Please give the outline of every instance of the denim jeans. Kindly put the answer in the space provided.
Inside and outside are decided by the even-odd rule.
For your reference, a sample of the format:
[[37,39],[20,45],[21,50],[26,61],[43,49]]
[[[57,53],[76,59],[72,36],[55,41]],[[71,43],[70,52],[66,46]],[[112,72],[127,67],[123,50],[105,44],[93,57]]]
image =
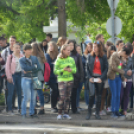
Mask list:
[[21,109],[21,73],[16,73],[12,76],[13,80],[13,83],[11,83],[7,82],[7,86],[8,92],[7,101],[8,111],[11,111],[12,109],[12,101],[13,95],[15,88],[17,90],[18,100],[18,109]]
[[109,84],[112,96],[111,104],[112,108],[112,112],[118,112],[119,110],[120,105],[120,101],[121,87],[121,81],[122,83],[121,78],[120,76],[116,76],[116,78],[114,80],[108,79]]
[[38,90],[37,91],[39,97],[40,103],[41,108],[42,107],[44,107],[44,95],[42,89]]
[[77,90],[76,103],[76,107],[78,108],[79,107],[80,95],[82,89],[83,83],[82,81],[79,85],[78,89]]
[[84,84],[85,89],[84,92],[84,97],[86,105],[89,105],[89,89],[86,89],[86,81]]
[[[27,101],[31,100],[30,101],[30,104],[29,115],[33,115],[34,114],[34,110],[36,103],[36,92],[37,94],[36,90],[33,89],[33,84],[32,79],[24,77],[22,77],[21,85],[22,87],[24,98],[23,99],[21,109],[22,107],[21,113],[22,115],[26,115],[26,111]],[[34,80],[37,79],[39,78],[34,78]]]

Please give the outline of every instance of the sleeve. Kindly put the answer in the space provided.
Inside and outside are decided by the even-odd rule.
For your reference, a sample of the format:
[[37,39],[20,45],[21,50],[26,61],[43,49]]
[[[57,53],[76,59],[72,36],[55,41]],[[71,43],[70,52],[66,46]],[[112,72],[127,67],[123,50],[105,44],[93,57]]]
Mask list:
[[6,61],[5,71],[7,78],[8,79],[12,79],[11,66],[11,55],[7,57],[7,63]]
[[55,75],[60,75],[63,71],[64,73],[64,69],[61,69],[60,66],[59,60],[61,59],[58,58],[55,63],[54,70]]
[[37,63],[37,67],[36,71],[40,71],[41,69],[41,67],[37,57],[36,58]]
[[112,54],[110,65],[111,66],[113,71],[117,72],[122,75],[124,75],[124,73],[125,73],[123,69],[119,69],[116,64],[116,60],[115,62],[116,57],[113,55]]
[[83,57],[79,56],[79,60],[77,61],[79,61],[78,65],[79,63],[79,68],[81,76],[81,80],[79,81],[83,82],[84,76],[83,66],[82,62],[82,58]]
[[89,68],[90,55],[88,55],[85,65],[86,78],[87,77],[89,80],[91,77],[91,76]]
[[107,76],[108,67],[108,63],[106,55],[104,55],[103,62],[105,70],[102,72],[101,79],[104,80],[105,80],[105,79]]
[[46,59],[49,65],[51,66],[51,62],[50,58],[48,54],[45,54]]
[[124,68],[125,74],[126,77],[127,75],[127,71],[130,70],[132,71],[132,74],[134,70],[132,68],[132,58],[129,58],[125,69]]
[[74,59],[72,59],[72,66],[71,70],[72,68],[72,73],[75,74],[76,72],[76,65]]

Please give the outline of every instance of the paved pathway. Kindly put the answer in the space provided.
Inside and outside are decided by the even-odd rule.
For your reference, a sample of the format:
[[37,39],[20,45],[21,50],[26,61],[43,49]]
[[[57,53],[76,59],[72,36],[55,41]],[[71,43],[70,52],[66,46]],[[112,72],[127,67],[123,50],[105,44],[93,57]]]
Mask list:
[[87,112],[87,106],[83,103],[81,103],[81,107],[86,110],[81,111],[81,114],[71,114],[71,111],[70,114],[73,120],[65,120],[57,121],[56,116],[57,118],[57,114],[52,114],[51,111],[50,104],[46,104],[45,107],[45,111],[46,113],[47,114],[38,116],[38,118],[33,118],[27,117],[26,119],[22,119],[21,115],[18,115],[10,116],[5,113],[0,113],[0,124],[39,124],[43,123],[48,124],[71,125],[75,126],[92,127],[107,127],[124,128],[134,128],[134,121],[128,121],[127,119],[123,118],[119,118],[115,120],[109,115],[105,116],[102,116],[102,120],[95,120],[95,117],[93,116],[92,115],[91,120],[85,120],[85,119]]

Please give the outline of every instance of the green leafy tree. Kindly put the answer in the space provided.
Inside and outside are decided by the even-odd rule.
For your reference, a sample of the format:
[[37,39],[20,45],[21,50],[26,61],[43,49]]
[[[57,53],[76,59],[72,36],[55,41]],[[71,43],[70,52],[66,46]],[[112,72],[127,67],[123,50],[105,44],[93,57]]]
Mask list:
[[[67,3],[67,11],[68,17],[73,24],[73,26],[79,27],[81,28],[76,34],[82,39],[84,35],[83,33],[85,32],[85,34],[89,33],[93,36],[91,37],[94,41],[96,34],[100,33],[104,34],[105,40],[106,40],[111,37],[107,34],[106,28],[106,24],[107,20],[111,17],[110,10],[109,6],[108,5],[107,0],[77,0],[71,1],[73,0],[68,0]],[[125,40],[125,42],[130,41],[131,43],[133,39],[134,42],[134,15],[133,17],[134,11],[133,7],[134,1],[134,0],[120,0],[115,15],[119,17],[121,19],[123,27],[122,28],[121,33],[117,36],[122,39],[123,37]],[[88,29],[87,27],[88,25]]]
[[134,41],[133,37],[134,33],[134,14],[133,16],[134,12],[134,7],[133,9],[134,0],[127,0],[129,1],[124,0],[120,0],[119,4],[118,5],[117,11],[116,12],[116,16],[117,16],[121,19],[122,23],[122,27],[123,25],[121,32],[118,36],[120,38],[122,38],[122,36],[125,40],[125,42],[129,42],[127,41],[131,42]]
[[[45,37],[45,33],[43,33],[43,26],[48,26],[49,24],[49,20],[51,16],[57,16],[57,0],[0,0],[0,35],[5,34],[6,34],[8,38],[10,35],[15,35],[19,41],[24,42],[22,43],[28,42],[32,39],[35,38],[40,41],[42,41]],[[66,0],[66,9],[67,19],[73,23],[72,27],[73,26],[78,27],[79,29],[75,36],[79,36],[81,40],[85,36],[83,35],[88,33],[92,34],[92,37],[94,41],[94,39],[96,34],[100,33],[104,34],[106,40],[110,37],[107,33],[106,28],[106,23],[107,21],[110,17],[110,9],[108,5],[107,0]],[[134,29],[133,24],[134,26],[134,18],[133,16],[134,10],[133,8],[134,0],[120,0],[118,7],[116,11],[116,16],[118,16],[121,20],[123,25],[121,33],[117,36],[120,38],[124,37],[126,42],[127,41],[132,41],[133,39]]]
[[0,34],[1,36],[4,32],[8,37],[11,35],[15,35],[17,38],[17,40],[26,43],[24,42],[29,42],[31,39],[36,38],[37,38],[37,40],[41,41],[45,38],[45,34],[42,29],[44,25],[49,25],[49,19],[55,11],[56,0],[1,0],[0,3]]

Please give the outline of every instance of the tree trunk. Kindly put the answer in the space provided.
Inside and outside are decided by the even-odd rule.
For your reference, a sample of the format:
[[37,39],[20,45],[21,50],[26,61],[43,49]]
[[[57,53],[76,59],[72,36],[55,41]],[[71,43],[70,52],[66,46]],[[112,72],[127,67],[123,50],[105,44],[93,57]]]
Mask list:
[[65,0],[58,0],[58,35],[59,37],[62,36],[66,37],[66,19],[65,6]]

